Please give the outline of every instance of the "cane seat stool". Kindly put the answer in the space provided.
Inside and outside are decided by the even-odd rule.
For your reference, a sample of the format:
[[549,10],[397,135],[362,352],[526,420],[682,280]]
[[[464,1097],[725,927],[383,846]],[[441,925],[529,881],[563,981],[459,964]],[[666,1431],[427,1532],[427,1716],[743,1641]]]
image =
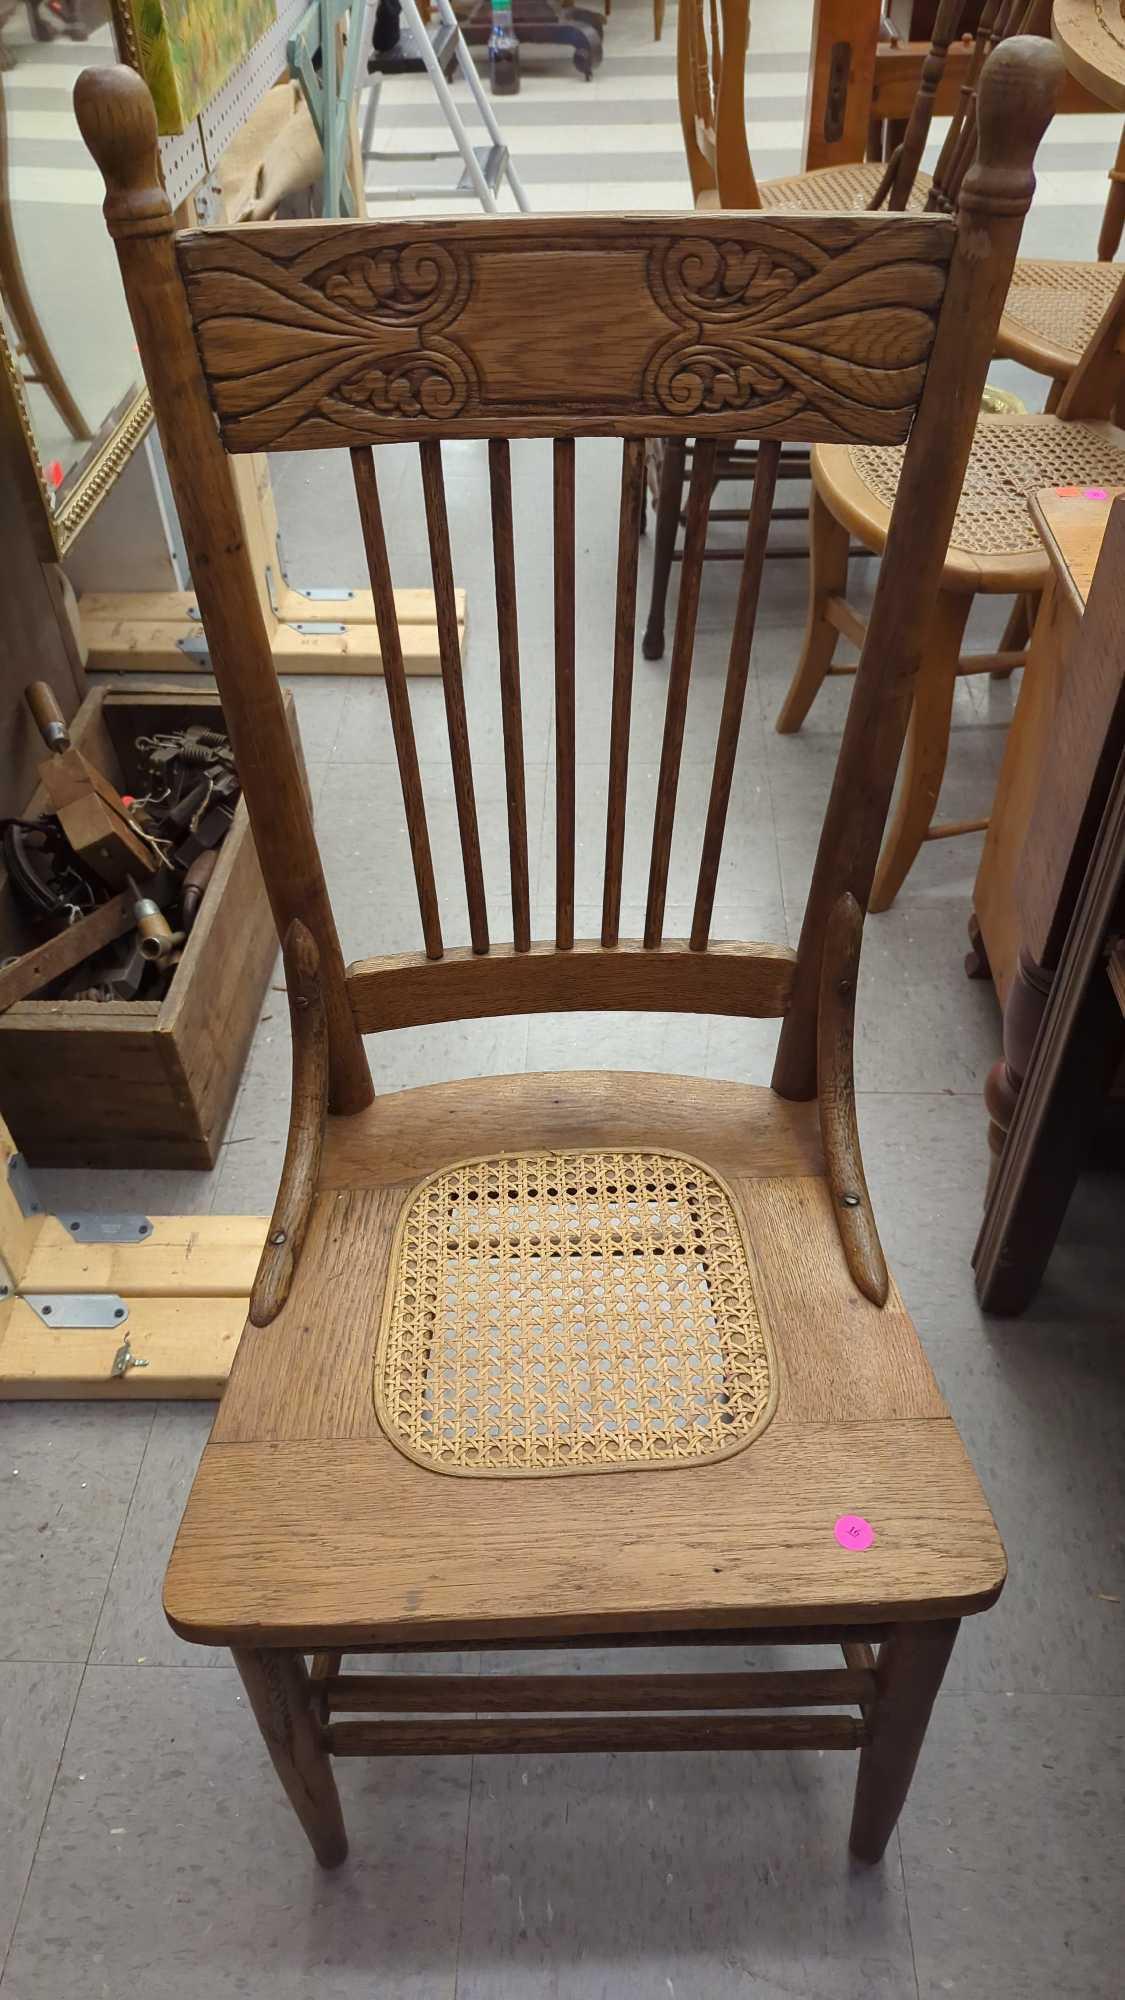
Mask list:
[[[902,738],[903,699],[941,571],[933,536],[951,525],[980,390],[1061,68],[1050,46],[1013,42],[985,75],[970,227],[945,216],[631,216],[249,225],[177,232],[158,178],[152,101],[131,72],[88,71],[76,91],[80,126],[98,165],[227,721],[283,946],[293,1032],[293,1106],[282,1176],[244,1332],[165,1579],[165,1611],[182,1637],[231,1648],[276,1771],[322,1864],[341,1863],[347,1847],[332,1761],[352,1756],[589,1749],[857,1749],[853,1851],[877,1861],[898,1818],[960,1617],[993,1604],[1006,1572],[998,1533],[881,1251],[859,1148],[850,1054],[863,913]],[[783,439],[907,444],[899,499],[798,950],[710,936],[763,563],[763,505]],[[334,447],[352,476],[367,555],[420,919],[420,951],[345,965],[237,515],[229,454]],[[405,1025],[582,1008],[769,1016],[782,1023],[772,1087],[601,1071],[470,1079],[374,1096],[363,1036]],[[644,439],[691,430],[698,444],[639,935],[623,934],[623,883]],[[757,435],[762,453],[713,764],[688,937],[665,935],[706,505],[719,442]],[[390,442],[419,447],[470,944],[447,942],[379,499],[380,451]],[[445,440],[488,472],[513,936],[498,942],[487,902],[442,461]],[[555,875],[551,936],[533,937],[524,733],[511,439],[551,470]],[[574,1645],[833,1644],[840,1664],[785,1672],[456,1676],[343,1671],[343,1655]],[[612,662],[578,659],[576,473],[612,455],[621,478]],[[613,677],[599,934],[575,936],[576,703],[596,673]]]

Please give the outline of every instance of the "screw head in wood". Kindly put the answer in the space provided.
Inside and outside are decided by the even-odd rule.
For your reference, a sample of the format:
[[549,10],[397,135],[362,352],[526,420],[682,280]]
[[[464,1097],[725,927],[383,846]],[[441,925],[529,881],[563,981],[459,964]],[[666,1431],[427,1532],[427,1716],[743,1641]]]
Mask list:
[[861,1205],[861,1199],[860,1195],[854,1192],[847,1192],[840,1196],[841,1205],[850,1208],[855,1208]]
[[268,1241],[271,1247],[281,1247],[287,1242],[287,1235],[285,1229],[278,1229],[270,1234]]

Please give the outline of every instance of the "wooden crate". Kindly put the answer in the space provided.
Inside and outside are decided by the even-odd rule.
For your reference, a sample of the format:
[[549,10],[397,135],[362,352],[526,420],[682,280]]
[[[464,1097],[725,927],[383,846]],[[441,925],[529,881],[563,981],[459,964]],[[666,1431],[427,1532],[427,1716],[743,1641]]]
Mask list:
[[[240,804],[182,958],[163,1002],[23,1001],[0,1016],[0,1112],[31,1165],[204,1170],[216,1163],[278,946],[244,804]],[[142,789],[136,737],[197,723],[222,729],[222,711],[215,690],[131,684],[97,688],[89,694],[71,724],[72,739],[124,792]],[[34,941],[0,869],[0,955],[21,951]],[[26,810],[32,818],[48,808],[45,795],[37,790]],[[298,733],[291,696],[285,694],[291,728]]]

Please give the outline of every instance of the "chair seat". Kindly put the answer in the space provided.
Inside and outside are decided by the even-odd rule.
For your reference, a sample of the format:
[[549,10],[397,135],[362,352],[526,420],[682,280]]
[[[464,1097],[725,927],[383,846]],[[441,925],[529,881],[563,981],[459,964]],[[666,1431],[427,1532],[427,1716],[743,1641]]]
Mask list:
[[[767,209],[793,209],[822,212],[866,210],[885,172],[884,163],[850,163],[813,170],[795,175],[758,182],[762,206]],[[932,178],[921,170],[916,176],[908,204],[910,210],[921,211],[924,207]]]
[[[1004,1578],[1004,1554],[986,1503],[896,1290],[881,1311],[858,1293],[845,1265],[821,1162],[816,1105],[790,1103],[763,1089],[706,1080],[597,1072],[455,1083],[380,1098],[368,1112],[329,1122],[320,1190],[291,1297],[271,1326],[246,1329],[168,1570],[164,1603],[175,1630],[196,1641],[319,1648],[589,1634],[726,1629],[966,1614],[992,1603]],[[413,1224],[434,1216],[442,1279],[449,1279],[448,1242],[465,1228],[472,1173],[506,1212],[498,1241],[522,1243],[524,1332],[553,1320],[552,1284],[574,1283],[595,1318],[606,1293],[588,1250],[591,1221],[613,1230],[631,1171],[663,1187],[647,1189],[633,1255],[616,1258],[612,1312],[587,1344],[599,1463],[550,1478],[505,1468],[476,1464],[474,1477],[453,1476],[391,1437],[375,1410],[374,1379],[403,1287],[418,1289],[421,1264],[401,1264]],[[537,1278],[532,1268],[551,1234],[568,1241],[569,1219],[544,1221],[543,1198],[565,1184],[509,1162],[530,1153],[586,1189],[586,1273]],[[452,1337],[504,1318],[449,1285],[442,1334],[414,1351],[433,1390],[466,1362]],[[512,1342],[507,1343],[508,1383],[480,1418],[488,1439],[527,1433],[532,1399],[512,1394]],[[638,1449],[646,1419],[622,1409],[669,1392],[660,1345],[684,1371],[677,1416],[649,1425],[657,1462]],[[747,1385],[747,1420],[736,1449],[714,1450],[715,1371],[721,1395]],[[862,1515],[876,1538],[863,1553],[838,1545],[833,1528],[842,1515]],[[704,1449],[691,1461],[692,1418],[707,1403]],[[688,1159],[692,1188],[655,1162]],[[438,1413],[429,1435],[449,1445],[456,1426]],[[700,1297],[702,1265],[723,1279]],[[669,1248],[684,1269],[657,1271]],[[520,1386],[534,1373],[527,1347]],[[544,1305],[527,1298],[542,1280]]]
[[[1049,565],[1028,511],[1028,496],[1047,485],[1125,485],[1125,432],[1106,422],[1076,422],[1042,414],[982,416],[978,422],[942,580],[948,589],[1009,591],[1039,590],[1046,581]],[[835,516],[876,553],[884,546],[905,447],[815,446],[811,459],[814,482]]]
[[996,353],[1064,381],[1074,369],[1121,283],[1122,267],[1116,263],[1061,260],[1020,260],[1016,264],[997,338]]

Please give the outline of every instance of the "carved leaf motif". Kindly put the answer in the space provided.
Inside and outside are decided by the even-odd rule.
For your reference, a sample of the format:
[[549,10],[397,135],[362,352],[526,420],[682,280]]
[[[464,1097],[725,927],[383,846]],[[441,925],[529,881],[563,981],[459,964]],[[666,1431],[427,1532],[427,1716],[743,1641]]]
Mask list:
[[[683,239],[654,254],[651,273],[654,292],[684,330],[665,343],[650,365],[645,384],[670,417],[744,410],[762,423],[790,422],[803,411],[847,429],[859,409],[909,413],[917,401],[934,336],[936,311],[943,293],[943,273],[915,262],[917,241],[891,228],[880,242],[868,238],[833,259],[794,230],[779,232],[767,248],[713,239]],[[902,304],[906,285],[918,306]]]

